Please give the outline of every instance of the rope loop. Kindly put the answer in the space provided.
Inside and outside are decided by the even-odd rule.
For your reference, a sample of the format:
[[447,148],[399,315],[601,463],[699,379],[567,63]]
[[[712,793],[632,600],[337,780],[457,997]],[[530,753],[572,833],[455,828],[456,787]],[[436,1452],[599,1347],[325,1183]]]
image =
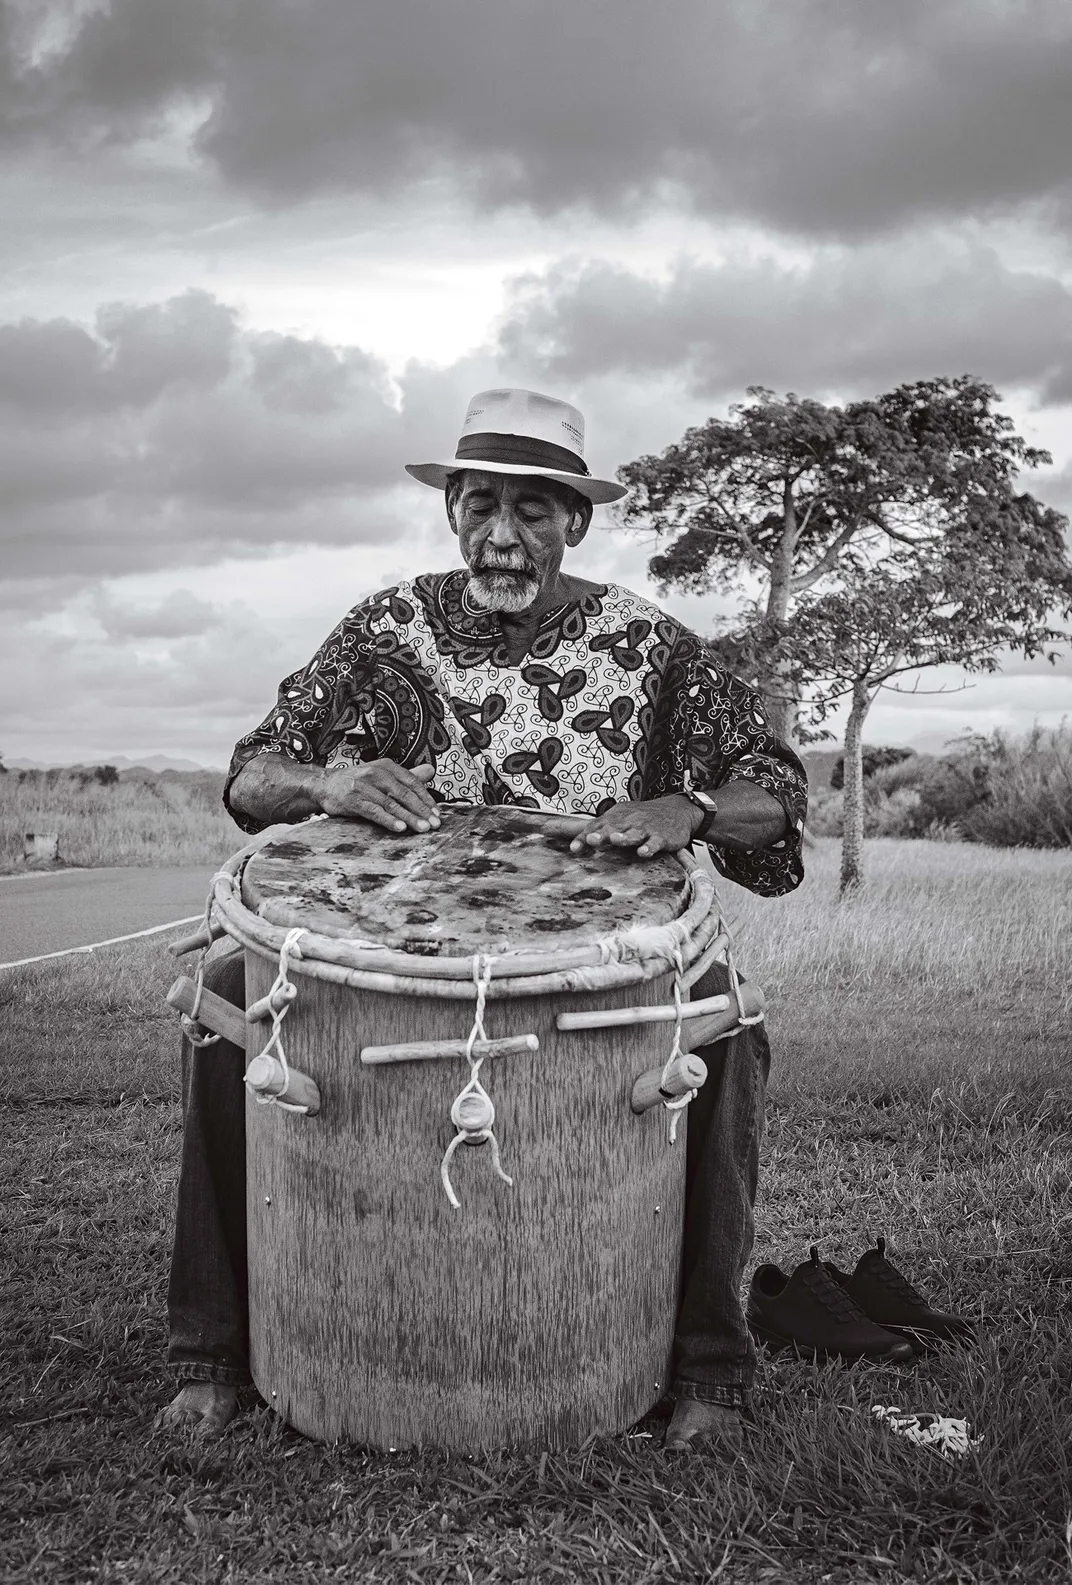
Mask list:
[[[217,1034],[209,1032],[192,1016],[184,1014],[180,1018],[180,1026],[185,1037],[193,1047],[200,1048],[210,1046],[218,1042],[221,1037]],[[200,999],[198,993],[197,1002]]]
[[[220,1035],[206,1030],[198,1021],[204,988],[204,977],[208,953],[212,943],[212,912],[214,901],[215,885],[227,872],[217,872],[210,883],[204,911],[203,926],[206,941],[199,951],[195,972],[194,998],[190,1014],[181,1016],[180,1024],[184,1034],[193,1046],[201,1048],[213,1045],[221,1039]],[[230,875],[225,876],[230,883]]]
[[290,959],[300,960],[302,956],[299,940],[306,932],[305,927],[295,927],[287,932],[280,949],[278,972],[268,994],[272,1003],[272,1029],[260,1056],[270,1056],[274,1053],[282,1069],[284,1082],[280,1094],[262,1094],[255,1091],[254,1098],[258,1104],[277,1106],[286,1111],[305,1116],[309,1110],[308,1106],[285,1101],[281,1097],[289,1085],[290,1071],[281,1035],[281,1027],[294,999],[274,993],[296,990],[288,974]]
[[[683,991],[684,964],[680,947],[675,947],[672,954],[675,972],[672,991],[675,1016],[670,1050],[663,1067],[659,1088],[664,1087],[672,1065],[681,1054],[681,1039],[683,1023]],[[697,1094],[696,1089],[690,1089],[685,1094],[670,1101],[664,1100],[662,1104],[669,1115],[669,1142],[672,1146],[676,1140],[678,1119]]]
[[[480,1082],[479,1075],[484,1059],[473,1055],[476,1042],[488,1040],[484,1022],[487,994],[492,975],[493,956],[479,953],[473,957],[473,977],[475,988],[475,1003],[473,1024],[467,1041],[465,1054],[469,1067],[469,1079],[452,1103],[450,1116],[456,1132],[446,1147],[440,1166],[440,1178],[452,1208],[460,1209],[460,1202],[450,1179],[450,1164],[461,1143],[475,1145],[490,1143],[493,1171],[511,1187],[514,1181],[502,1167],[499,1145],[493,1130],[495,1111],[491,1097]],[[469,1111],[481,1121],[471,1127],[464,1122],[467,1100],[475,1100],[478,1104]]]

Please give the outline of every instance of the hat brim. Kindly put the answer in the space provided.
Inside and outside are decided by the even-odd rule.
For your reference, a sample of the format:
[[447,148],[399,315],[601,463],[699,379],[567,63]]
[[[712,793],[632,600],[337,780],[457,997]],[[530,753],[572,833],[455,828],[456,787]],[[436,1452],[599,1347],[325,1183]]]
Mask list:
[[466,470],[523,476],[545,477],[566,484],[595,504],[607,504],[620,499],[628,493],[628,488],[616,481],[597,479],[590,476],[534,466],[498,463],[479,459],[453,459],[447,463],[405,464],[406,472],[419,482],[440,490],[445,489],[449,476],[456,472]]

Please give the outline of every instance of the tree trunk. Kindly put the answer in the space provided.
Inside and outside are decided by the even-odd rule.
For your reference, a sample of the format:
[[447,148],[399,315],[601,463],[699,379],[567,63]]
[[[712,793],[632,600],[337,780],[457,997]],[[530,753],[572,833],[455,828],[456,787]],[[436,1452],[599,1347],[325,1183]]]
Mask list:
[[864,803],[862,744],[863,724],[873,699],[865,684],[858,682],[854,685],[851,708],[845,733],[843,770],[844,778],[842,856],[838,896],[842,898],[861,887],[863,879]]
[[[798,534],[795,501],[791,484],[786,481],[783,494],[783,530],[772,557],[766,615],[769,622],[780,624],[787,620],[790,603],[795,554]],[[773,730],[783,742],[790,743],[794,732],[798,703],[789,670],[776,663],[765,669],[759,685]]]

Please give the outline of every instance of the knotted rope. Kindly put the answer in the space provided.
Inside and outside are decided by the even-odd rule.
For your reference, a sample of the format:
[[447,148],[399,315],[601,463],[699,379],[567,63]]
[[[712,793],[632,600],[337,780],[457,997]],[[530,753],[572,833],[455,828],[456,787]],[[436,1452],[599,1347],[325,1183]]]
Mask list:
[[488,1040],[484,1022],[484,1016],[488,986],[491,980],[493,959],[490,955],[480,954],[473,958],[473,976],[476,988],[474,1020],[467,1042],[465,1055],[470,1069],[469,1080],[456,1097],[450,1109],[450,1117],[457,1131],[446,1148],[441,1162],[440,1173],[442,1184],[452,1207],[460,1209],[460,1202],[453,1188],[450,1176],[450,1163],[461,1143],[475,1145],[490,1143],[493,1169],[503,1181],[512,1187],[514,1181],[502,1168],[498,1142],[493,1131],[495,1112],[491,1098],[480,1082],[479,1075],[484,1058],[473,1056],[476,1040]]
[[[679,948],[674,948],[673,955],[675,973],[672,991],[675,1014],[671,1047],[662,1071],[659,1088],[664,1087],[673,1064],[681,1054],[681,1039],[683,1020],[682,983],[684,972],[682,955]],[[670,1116],[669,1141],[671,1145],[675,1144],[679,1115],[695,1098],[698,1092],[694,1087],[675,1099],[664,1099],[662,1104]]]
[[225,881],[231,887],[233,878],[227,871],[219,871],[212,877],[204,910],[203,928],[206,939],[198,954],[195,976],[195,985],[193,1005],[189,1015],[183,1014],[179,1021],[184,1034],[194,1047],[207,1047],[220,1041],[221,1035],[206,1031],[198,1022],[204,986],[204,978],[207,956],[213,939],[212,914],[216,882]]
[[280,1094],[265,1094],[253,1089],[254,1098],[258,1104],[278,1106],[289,1112],[305,1115],[310,1111],[308,1106],[286,1101],[281,1098],[289,1085],[290,1071],[281,1036],[281,1025],[298,990],[289,977],[288,971],[290,958],[300,959],[302,955],[298,942],[300,937],[307,932],[304,927],[295,927],[287,932],[280,949],[278,972],[268,994],[272,1012],[272,1028],[260,1057],[275,1055],[282,1069],[284,1082]]
[[[733,955],[732,947],[728,947],[726,957],[727,969],[737,1009],[737,1025],[730,1033],[731,1038],[740,1033],[743,1028],[764,1022],[765,1015],[762,1010],[753,1015],[746,1015],[741,994],[740,982]],[[724,922],[719,928],[725,928]]]

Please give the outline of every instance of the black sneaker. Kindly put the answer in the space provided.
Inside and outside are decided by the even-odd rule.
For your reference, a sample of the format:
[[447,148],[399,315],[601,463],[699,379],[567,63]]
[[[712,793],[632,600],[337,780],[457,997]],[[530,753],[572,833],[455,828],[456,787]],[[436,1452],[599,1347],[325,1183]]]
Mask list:
[[923,1351],[940,1342],[975,1342],[976,1334],[973,1324],[955,1315],[933,1309],[914,1287],[885,1257],[886,1240],[879,1235],[876,1248],[865,1250],[851,1276],[829,1262],[824,1263],[831,1276],[870,1319],[885,1328],[905,1337]]
[[790,1277],[774,1264],[760,1265],[751,1279],[746,1314],[753,1331],[772,1348],[793,1347],[797,1352],[811,1358],[837,1358],[848,1361],[864,1358],[885,1363],[906,1363],[915,1356],[910,1342],[874,1323],[820,1262],[816,1246],[812,1246],[810,1260],[797,1267]]

